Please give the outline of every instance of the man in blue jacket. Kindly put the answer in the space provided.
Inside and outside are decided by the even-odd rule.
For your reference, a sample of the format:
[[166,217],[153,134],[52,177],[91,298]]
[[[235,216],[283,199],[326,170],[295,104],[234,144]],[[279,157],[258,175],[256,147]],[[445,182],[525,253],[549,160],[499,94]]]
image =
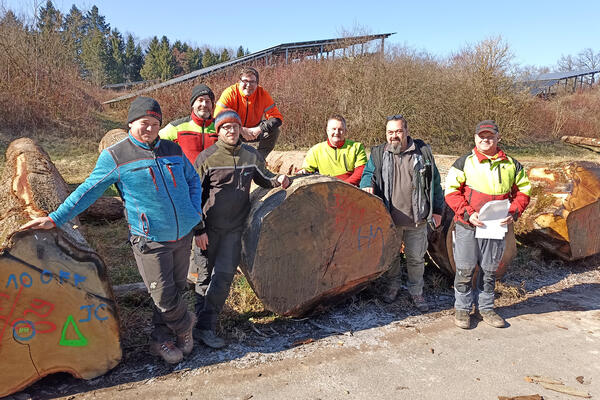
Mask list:
[[192,330],[196,320],[194,314],[189,312],[182,296],[185,287],[193,234],[203,228],[201,203],[201,187],[199,178],[193,167],[177,144],[157,137],[163,118],[159,104],[152,98],[138,97],[131,104],[128,115],[129,137],[102,151],[90,176],[49,216],[37,218],[23,225],[20,229],[49,229],[62,226],[90,206],[111,184],[115,184],[123,200],[130,231],[130,240],[138,268],[154,304],[153,328],[150,352],[155,355],[160,355],[167,363],[178,363],[193,350]]

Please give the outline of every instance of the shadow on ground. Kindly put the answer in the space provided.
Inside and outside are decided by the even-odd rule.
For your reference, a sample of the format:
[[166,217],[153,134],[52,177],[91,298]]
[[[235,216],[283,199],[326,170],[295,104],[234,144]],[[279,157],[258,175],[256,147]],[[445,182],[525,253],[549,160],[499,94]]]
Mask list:
[[[260,362],[268,362],[289,357],[289,351],[304,351],[303,344],[322,339],[336,342],[361,331],[365,331],[394,323],[409,326],[426,323],[452,314],[453,296],[451,281],[429,271],[426,275],[426,294],[431,308],[430,312],[422,315],[412,307],[408,295],[404,291],[393,304],[384,304],[378,299],[382,284],[377,282],[345,302],[318,316],[298,319],[280,319],[266,324],[255,324],[249,322],[251,328],[236,333],[236,342],[228,335],[228,347],[217,351],[198,344],[192,354],[183,362],[174,366],[167,365],[158,359],[147,355],[144,346],[137,349],[125,349],[122,363],[105,375],[90,381],[78,380],[67,374],[57,374],[46,377],[23,391],[33,398],[46,399],[62,396],[73,396],[77,394],[120,385],[117,391],[125,391],[138,385],[175,375],[184,380],[186,373],[203,368],[208,372],[223,363],[233,362],[240,368]],[[540,283],[531,283],[536,289],[535,293],[530,292],[521,298],[513,298],[512,302],[500,295],[498,311],[505,319],[522,315],[549,313],[555,311],[580,311],[600,309],[599,293],[600,285],[597,281],[566,285],[561,281],[572,272],[565,268],[558,268],[554,274],[540,277]],[[593,277],[598,264],[586,268],[577,263],[576,268],[582,273],[590,272]]]

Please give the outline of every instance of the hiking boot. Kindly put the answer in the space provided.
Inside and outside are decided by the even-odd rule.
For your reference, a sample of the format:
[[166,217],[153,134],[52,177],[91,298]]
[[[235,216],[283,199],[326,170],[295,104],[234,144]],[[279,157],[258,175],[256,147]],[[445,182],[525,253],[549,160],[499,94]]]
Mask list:
[[184,356],[189,355],[192,351],[194,346],[193,335],[193,330],[195,326],[197,320],[196,316],[188,311],[188,315],[189,313],[191,318],[191,323],[189,328],[185,331],[177,336],[176,346],[180,349]]
[[454,321],[456,326],[463,329],[469,329],[470,327],[470,316],[469,311],[465,310],[457,310],[459,309],[455,310],[455,319]]
[[399,288],[394,286],[388,286],[382,296],[382,301],[389,304],[390,303],[394,302],[398,294],[399,290]]
[[429,309],[428,303],[426,301],[423,295],[412,295],[412,300],[416,308],[421,312],[427,312]]
[[480,310],[479,312],[483,320],[483,321],[492,326],[498,328],[504,328],[506,325],[505,320],[500,316],[492,309],[490,310]]
[[207,346],[216,349],[224,348],[226,342],[221,338],[217,336],[213,330],[197,330],[196,334],[199,340],[203,342]]
[[167,341],[161,342],[151,341],[149,346],[150,354],[162,357],[164,361],[170,364],[175,364],[180,363],[183,359],[183,354],[181,350],[177,347],[176,347],[172,341]]

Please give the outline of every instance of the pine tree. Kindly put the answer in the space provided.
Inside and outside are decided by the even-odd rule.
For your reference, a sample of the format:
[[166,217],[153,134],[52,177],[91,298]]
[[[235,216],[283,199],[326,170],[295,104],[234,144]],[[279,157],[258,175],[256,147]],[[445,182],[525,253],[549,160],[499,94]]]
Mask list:
[[78,66],[80,73],[84,68],[81,58],[82,46],[82,42],[85,31],[85,21],[82,13],[74,4],[64,19],[62,28],[63,34],[63,40],[70,53],[72,54],[73,59]]
[[243,46],[240,45],[238,49],[236,54],[236,58],[239,58],[244,56],[245,54],[244,55],[244,50]]
[[202,64],[204,68],[211,66],[218,63],[218,56],[214,54],[209,50],[211,49],[206,49],[202,58]]
[[148,49],[147,49],[143,66],[140,71],[140,74],[144,80],[152,80],[156,79],[160,77],[160,73],[159,69],[158,60],[160,49],[160,44],[157,37],[155,35],[149,44]]
[[192,50],[190,47],[190,50],[186,52],[186,65],[187,73],[194,71],[203,67],[202,62],[202,54],[201,50],[197,48]]
[[105,17],[99,14],[99,10],[97,6],[94,5],[85,15],[86,29],[86,34],[94,30],[97,30],[107,37],[110,31],[110,25],[105,22]]
[[0,25],[1,25],[12,28],[21,29],[23,28],[23,24],[17,17],[12,10],[8,10],[0,20]]
[[107,77],[106,75],[109,55],[107,42],[104,34],[97,29],[89,30],[82,42],[82,49],[81,58],[84,68],[84,77],[97,85],[101,85],[106,82]]
[[40,7],[37,17],[37,21],[36,26],[38,30],[42,33],[49,32],[57,32],[60,30],[62,23],[62,15],[59,10],[55,8],[51,0],[47,0],[45,7]]
[[122,36],[117,29],[113,29],[109,37],[108,42],[107,78],[109,83],[120,83],[124,81],[125,61],[125,46],[123,42]]
[[230,56],[228,51],[227,49],[223,49],[223,50],[221,53],[219,63],[225,62],[230,60]]
[[130,33],[127,37],[127,40],[125,48],[124,63],[124,76],[126,81],[130,82],[134,82],[142,80],[140,73],[140,71],[144,63],[144,59],[142,50],[139,44],[136,45],[133,37]]

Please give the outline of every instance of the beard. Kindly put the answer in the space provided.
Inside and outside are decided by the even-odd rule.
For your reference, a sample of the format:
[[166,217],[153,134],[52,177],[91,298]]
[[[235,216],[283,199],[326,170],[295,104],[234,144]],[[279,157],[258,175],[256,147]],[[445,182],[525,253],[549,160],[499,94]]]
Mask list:
[[389,149],[392,153],[396,154],[401,152],[402,148],[402,142],[398,141],[393,141],[389,143]]

